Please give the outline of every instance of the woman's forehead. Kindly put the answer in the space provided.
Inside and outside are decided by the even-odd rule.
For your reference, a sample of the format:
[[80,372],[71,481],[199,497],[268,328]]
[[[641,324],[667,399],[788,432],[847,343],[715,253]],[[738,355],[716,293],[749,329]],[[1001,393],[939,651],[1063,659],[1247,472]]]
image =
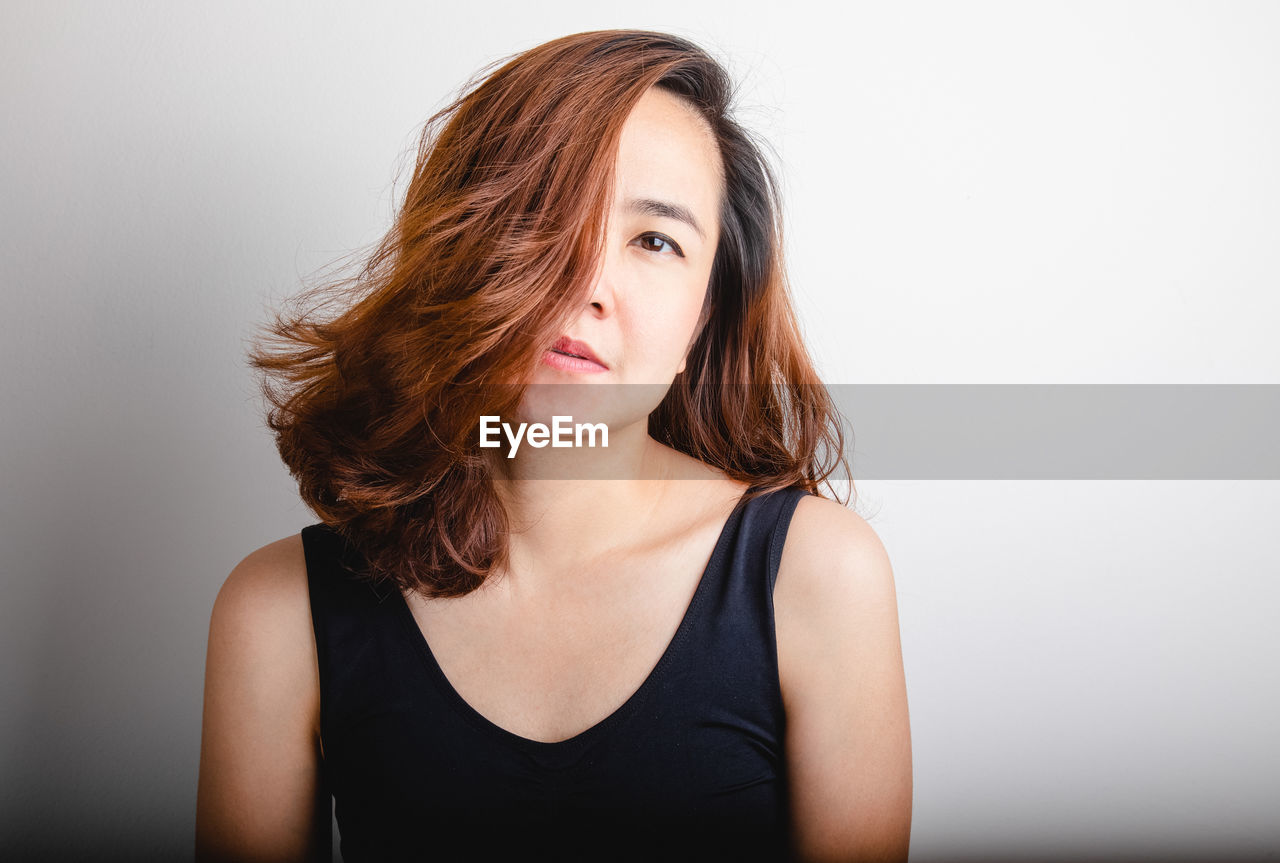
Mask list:
[[722,172],[718,144],[705,119],[685,99],[657,88],[651,88],[634,107],[622,129],[617,160],[618,202],[629,207],[632,201],[666,201],[686,208],[703,227],[711,227],[718,209]]

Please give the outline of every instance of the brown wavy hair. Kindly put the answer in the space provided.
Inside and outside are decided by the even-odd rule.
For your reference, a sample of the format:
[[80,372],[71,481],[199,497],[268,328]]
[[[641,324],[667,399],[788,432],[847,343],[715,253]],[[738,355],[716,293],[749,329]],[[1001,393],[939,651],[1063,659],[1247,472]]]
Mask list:
[[730,116],[734,91],[726,71],[700,47],[676,35],[610,29],[565,36],[485,67],[423,129],[411,180],[391,228],[351,277],[323,283],[294,299],[297,309],[276,312],[250,351],[250,364],[262,374],[268,425],[308,507],[361,553],[363,576],[434,596],[463,596],[506,562],[507,516],[476,438],[480,415],[510,415],[521,401],[522,388],[509,383],[529,380],[541,355],[588,299],[601,253],[621,128],[637,101],[653,86],[687,99],[707,122],[719,146],[724,171],[720,237],[703,310],[687,365],[647,421],[651,437],[751,485],[743,499],[793,485],[814,492],[845,460],[840,419],[807,354],[791,302],[782,257],[782,220],[776,178],[751,135]]

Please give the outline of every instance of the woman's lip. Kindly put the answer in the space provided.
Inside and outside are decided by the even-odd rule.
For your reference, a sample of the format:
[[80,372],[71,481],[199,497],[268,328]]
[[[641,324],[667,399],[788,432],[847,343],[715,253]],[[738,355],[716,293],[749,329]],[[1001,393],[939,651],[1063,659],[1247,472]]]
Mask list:
[[607,371],[606,367],[591,360],[565,355],[552,350],[546,350],[543,356],[543,362],[551,367],[570,372],[583,373],[597,373]]
[[590,345],[584,342],[572,339],[566,335],[561,335],[549,349],[556,352],[585,359],[607,369],[607,365],[595,354]]

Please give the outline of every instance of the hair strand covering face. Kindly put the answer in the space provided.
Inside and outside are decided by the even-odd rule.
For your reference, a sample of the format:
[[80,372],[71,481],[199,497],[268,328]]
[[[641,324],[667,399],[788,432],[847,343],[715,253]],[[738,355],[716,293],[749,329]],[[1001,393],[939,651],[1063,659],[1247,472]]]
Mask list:
[[677,35],[612,29],[565,36],[508,59],[427,121],[406,195],[392,227],[352,278],[321,285],[297,298],[297,311],[277,313],[249,355],[270,406],[267,423],[308,507],[361,551],[366,578],[433,596],[466,595],[506,561],[506,517],[476,438],[480,415],[511,415],[541,353],[579,312],[590,291],[613,191],[614,160],[622,126],[642,94],[655,85],[687,99],[706,121],[719,146],[725,174],[720,236],[706,300],[686,367],[648,421],[651,437],[752,485],[749,497],[796,484],[814,492],[845,461],[839,417],[807,354],[787,288],[782,258],[782,221],[775,179],[754,140],[731,118],[732,87],[724,69],[702,49]]

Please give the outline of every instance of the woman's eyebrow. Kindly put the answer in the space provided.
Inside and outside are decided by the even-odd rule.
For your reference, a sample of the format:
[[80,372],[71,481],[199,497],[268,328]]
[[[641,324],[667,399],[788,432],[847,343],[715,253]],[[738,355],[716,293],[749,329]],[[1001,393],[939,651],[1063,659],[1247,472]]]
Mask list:
[[691,226],[704,241],[706,237],[705,233],[689,209],[680,204],[645,198],[635,198],[627,201],[625,207],[627,212],[635,214],[655,216],[677,220],[685,223]]

